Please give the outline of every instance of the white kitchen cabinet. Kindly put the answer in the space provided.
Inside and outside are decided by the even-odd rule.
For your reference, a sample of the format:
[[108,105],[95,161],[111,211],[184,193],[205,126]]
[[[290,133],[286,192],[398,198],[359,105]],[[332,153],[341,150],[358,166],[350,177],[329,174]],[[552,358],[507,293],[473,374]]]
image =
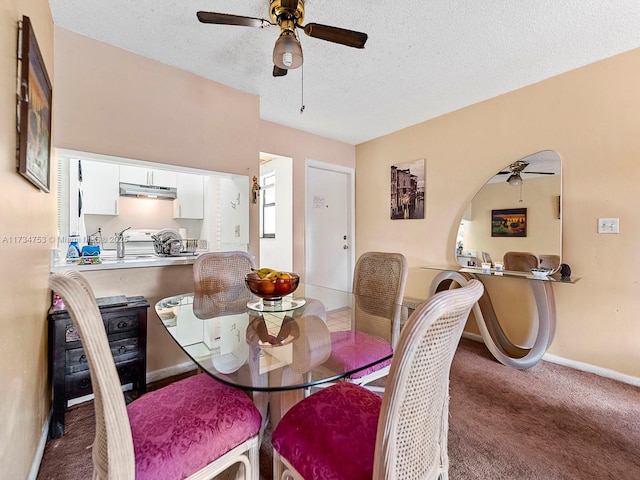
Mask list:
[[171,171],[158,169],[153,169],[130,165],[120,165],[120,171],[119,182],[128,183],[138,185],[149,185],[165,187],[177,187],[177,174]]
[[118,215],[119,187],[119,167],[117,164],[107,163],[85,160],[81,160],[82,172],[82,211],[86,214]]
[[176,173],[177,178],[176,181],[177,197],[173,202],[173,214],[174,218],[194,219],[204,219],[204,178],[202,175],[183,173]]

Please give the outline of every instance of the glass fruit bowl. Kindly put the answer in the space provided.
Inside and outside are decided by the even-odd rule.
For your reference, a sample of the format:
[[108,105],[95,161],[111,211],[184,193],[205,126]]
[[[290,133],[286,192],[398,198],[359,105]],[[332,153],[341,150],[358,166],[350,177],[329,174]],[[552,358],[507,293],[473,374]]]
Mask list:
[[281,301],[282,297],[292,293],[297,289],[299,282],[299,277],[297,274],[288,272],[277,272],[262,279],[256,272],[251,272],[245,276],[245,282],[250,291],[255,295],[263,299],[264,303],[276,303]]

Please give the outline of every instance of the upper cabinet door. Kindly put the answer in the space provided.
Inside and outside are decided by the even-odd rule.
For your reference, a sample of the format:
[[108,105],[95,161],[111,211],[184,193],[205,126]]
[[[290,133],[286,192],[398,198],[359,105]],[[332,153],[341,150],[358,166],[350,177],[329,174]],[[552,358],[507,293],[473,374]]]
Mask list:
[[121,165],[119,175],[119,181],[124,183],[128,183],[138,185],[148,185],[148,176],[147,174],[149,169],[142,167],[133,166],[125,165]]
[[178,173],[165,170],[151,169],[150,172],[151,176],[149,185],[159,186],[166,187],[178,187],[177,180]]
[[204,218],[204,178],[202,175],[182,173],[177,173],[177,197],[174,201],[174,218],[196,219],[200,219]]
[[141,185],[149,185],[167,187],[177,187],[177,182],[176,173],[167,170],[153,169],[143,167],[128,165],[120,165],[120,182]]
[[119,188],[119,166],[115,164],[98,162],[86,160],[81,160],[82,176],[82,213],[87,214],[118,215]]

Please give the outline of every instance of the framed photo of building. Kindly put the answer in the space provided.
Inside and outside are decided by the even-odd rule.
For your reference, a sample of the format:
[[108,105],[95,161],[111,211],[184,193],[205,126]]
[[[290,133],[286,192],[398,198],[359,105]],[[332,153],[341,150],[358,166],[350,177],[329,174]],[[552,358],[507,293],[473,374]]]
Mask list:
[[512,209],[492,210],[491,217],[491,237],[527,237],[527,208],[519,208],[517,209]]
[[399,219],[425,219],[425,159],[416,160],[416,161],[392,165],[391,169],[390,188],[391,192],[390,205],[390,217],[392,220]]
[[20,60],[18,107],[17,111],[18,117],[17,126],[18,130],[17,165],[18,172],[26,178],[38,188],[46,193],[50,191],[51,116],[52,87],[29,17],[23,16],[19,29],[18,56]]

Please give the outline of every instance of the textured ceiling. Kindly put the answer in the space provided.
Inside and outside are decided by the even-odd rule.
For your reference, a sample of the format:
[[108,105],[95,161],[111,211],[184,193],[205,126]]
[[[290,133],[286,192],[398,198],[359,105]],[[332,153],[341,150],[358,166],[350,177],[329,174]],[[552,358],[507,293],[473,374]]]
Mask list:
[[[279,78],[272,77],[272,49],[279,32],[277,27],[261,28],[201,24],[195,16],[198,9],[268,19],[268,0],[49,0],[56,25],[259,96],[262,119],[353,144],[354,145],[625,51],[640,47],[640,0],[538,0],[529,2],[514,0],[406,0],[399,2],[306,0],[305,23],[313,22],[366,32],[370,36],[363,51],[308,37],[300,32],[305,66]],[[300,114],[303,97],[305,108]]]

